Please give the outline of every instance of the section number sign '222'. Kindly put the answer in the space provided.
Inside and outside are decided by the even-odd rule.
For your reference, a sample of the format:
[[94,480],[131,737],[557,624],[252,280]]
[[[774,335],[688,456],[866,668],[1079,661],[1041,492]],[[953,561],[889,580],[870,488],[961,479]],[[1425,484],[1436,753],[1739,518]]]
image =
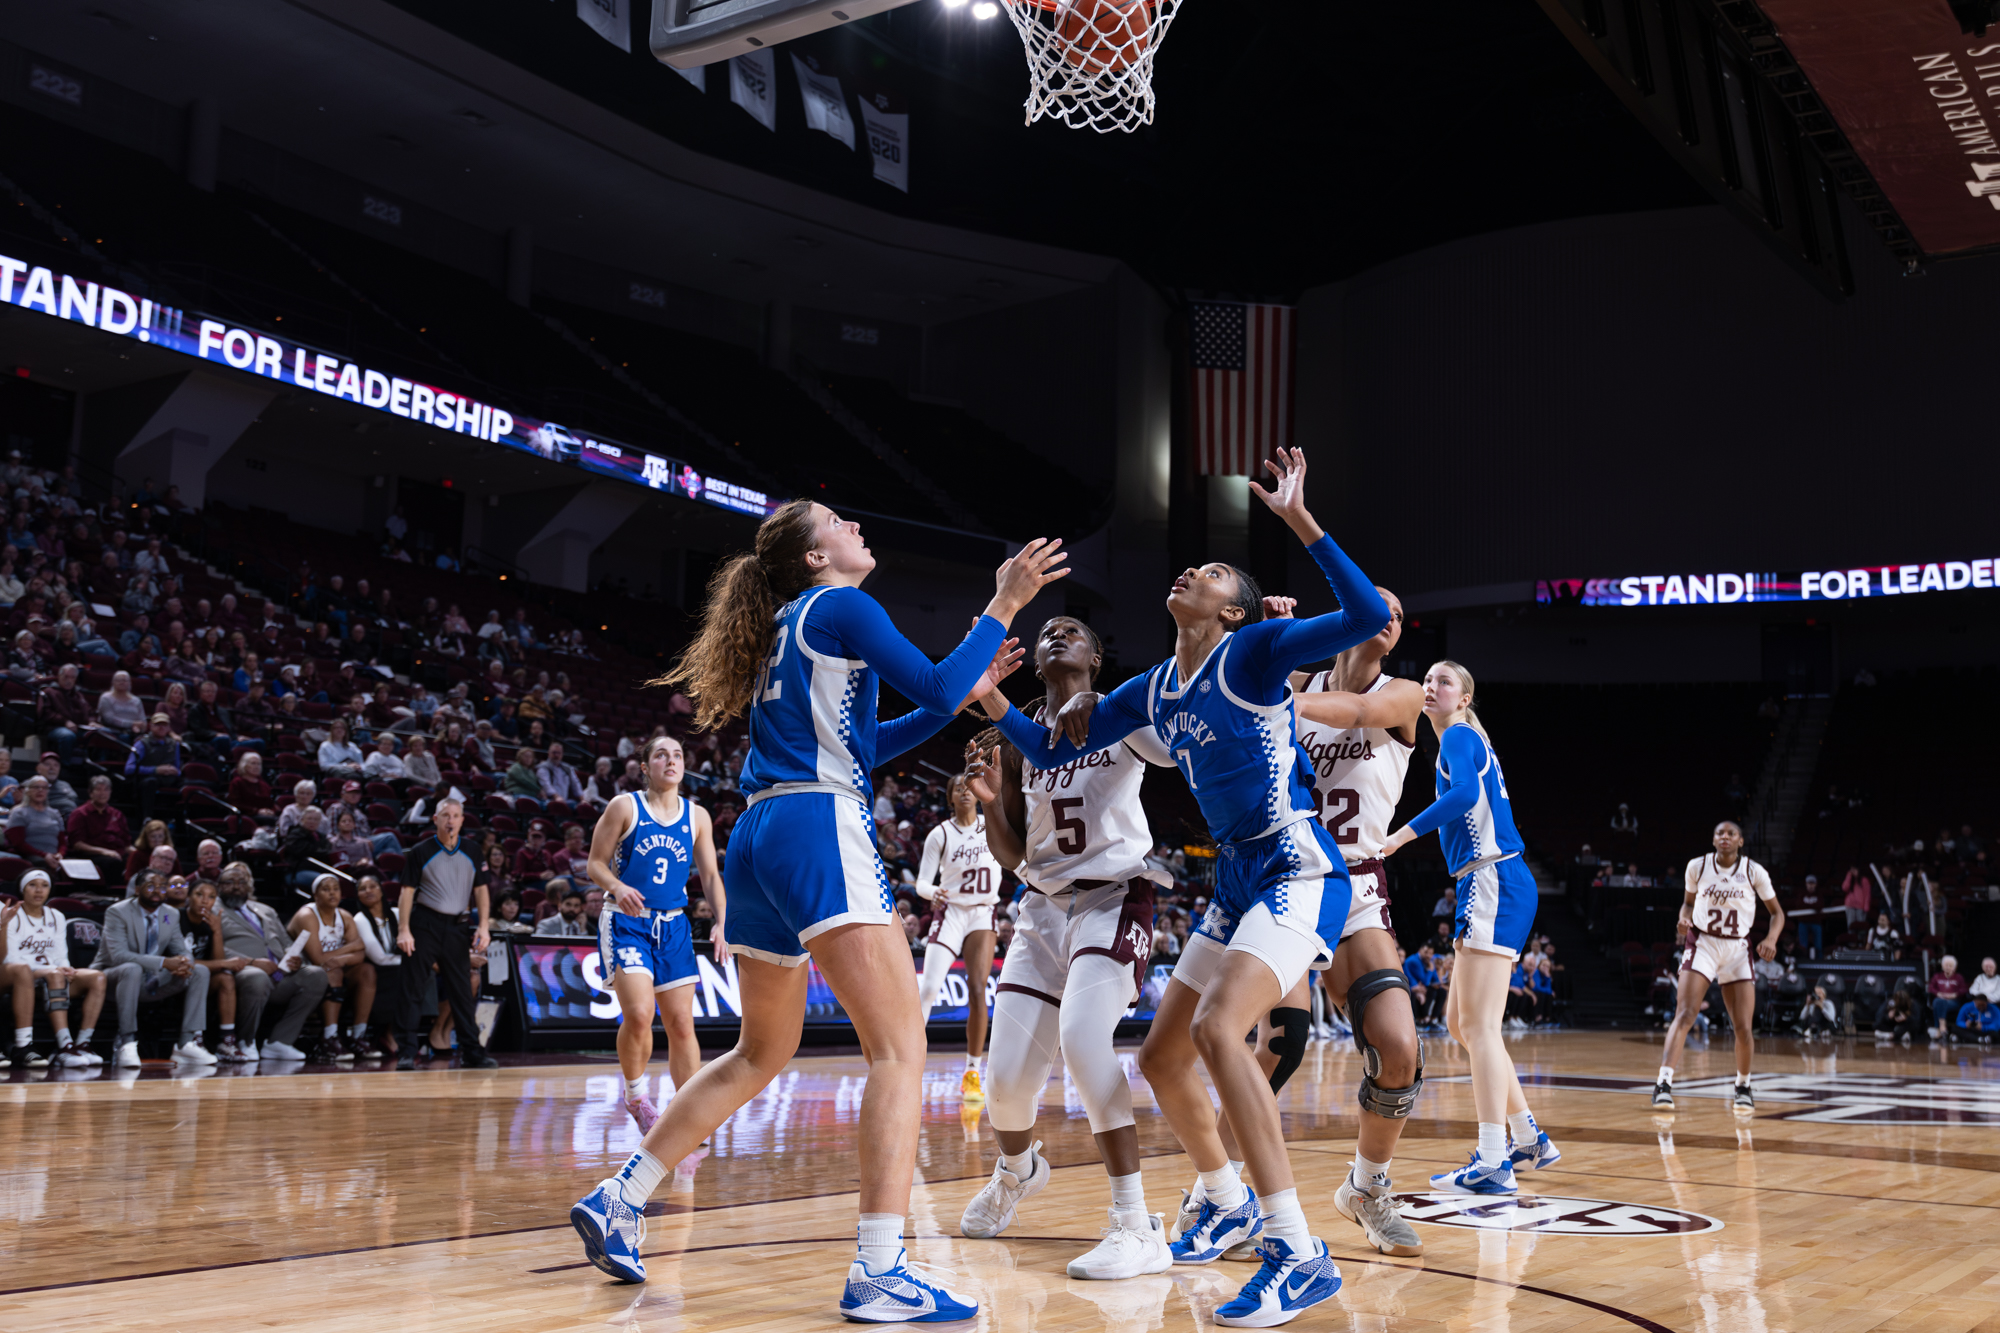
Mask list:
[[626,444],[578,434],[557,423],[516,414],[469,395],[395,376],[293,341],[194,313],[0,254],[0,301],[175,352],[455,433],[465,434],[551,460],[761,518],[777,504],[766,494],[703,475],[685,463]]

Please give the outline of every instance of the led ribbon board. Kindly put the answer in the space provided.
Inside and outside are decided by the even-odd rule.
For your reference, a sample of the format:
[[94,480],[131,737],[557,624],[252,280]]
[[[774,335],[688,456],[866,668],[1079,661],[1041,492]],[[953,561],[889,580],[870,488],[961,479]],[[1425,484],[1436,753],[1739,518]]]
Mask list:
[[304,344],[181,309],[0,254],[0,303],[19,307],[314,392],[447,431],[465,434],[550,460],[757,517],[767,516],[778,503],[766,494],[700,474],[688,464],[630,445],[576,433],[557,423],[516,414],[467,394],[386,373]]
[[1837,602],[1994,587],[2000,558],[1781,573],[1739,572],[1700,574],[1644,575],[1604,578],[1537,580],[1537,603],[1619,607],[1813,601]]

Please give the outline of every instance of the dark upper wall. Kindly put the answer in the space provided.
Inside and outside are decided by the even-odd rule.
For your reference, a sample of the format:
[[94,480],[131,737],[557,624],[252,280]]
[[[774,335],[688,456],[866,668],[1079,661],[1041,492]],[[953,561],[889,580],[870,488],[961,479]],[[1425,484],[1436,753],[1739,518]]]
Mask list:
[[1341,518],[1328,524],[1374,575],[1406,594],[1545,578],[1695,569],[1801,569],[1990,554],[1997,393],[1993,312],[2000,308],[2000,261],[1970,261],[1903,278],[1849,212],[1858,294],[1838,305],[1818,296],[1721,210],[1701,208],[1551,223],[1452,243],[1306,295],[1301,325],[1300,439],[1340,477],[1320,493],[1341,496]]

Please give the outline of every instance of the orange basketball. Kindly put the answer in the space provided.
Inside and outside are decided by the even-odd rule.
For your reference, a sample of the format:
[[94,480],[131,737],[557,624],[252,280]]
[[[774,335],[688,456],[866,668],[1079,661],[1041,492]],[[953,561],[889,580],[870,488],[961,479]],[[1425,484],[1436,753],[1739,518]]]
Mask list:
[[1152,0],[1059,0],[1053,4],[1042,0],[1043,7],[1055,11],[1058,34],[1066,45],[1063,53],[1069,62],[1089,73],[1121,72],[1141,57],[1150,43],[1153,14]]

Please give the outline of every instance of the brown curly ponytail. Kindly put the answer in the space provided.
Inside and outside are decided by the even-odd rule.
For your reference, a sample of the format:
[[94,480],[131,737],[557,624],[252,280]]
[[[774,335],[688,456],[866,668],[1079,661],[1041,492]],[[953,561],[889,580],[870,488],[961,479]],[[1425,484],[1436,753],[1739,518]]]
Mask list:
[[815,580],[805,558],[817,545],[817,528],[810,500],[797,499],[780,506],[758,527],[754,552],[735,556],[723,564],[710,580],[698,636],[669,671],[645,685],[683,688],[696,703],[695,727],[709,731],[742,715],[749,707],[756,678],[771,647],[776,612]]

